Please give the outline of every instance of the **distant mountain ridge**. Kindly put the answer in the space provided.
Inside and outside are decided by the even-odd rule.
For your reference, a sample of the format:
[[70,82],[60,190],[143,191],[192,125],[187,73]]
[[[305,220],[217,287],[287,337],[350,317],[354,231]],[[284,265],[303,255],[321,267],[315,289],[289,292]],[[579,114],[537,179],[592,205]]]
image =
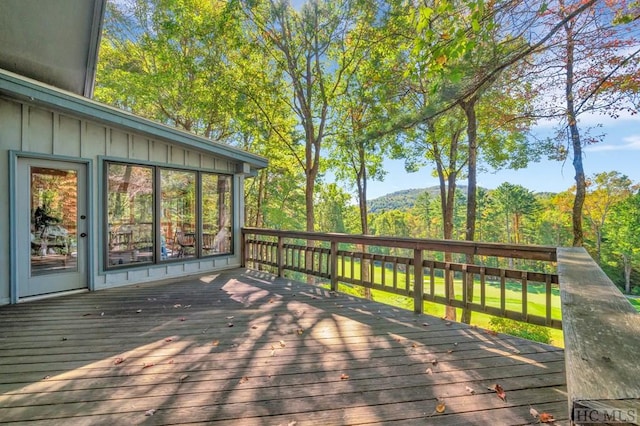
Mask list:
[[[379,213],[391,210],[398,210],[402,211],[410,209],[415,206],[417,198],[426,191],[431,197],[439,200],[440,194],[440,186],[432,186],[425,188],[418,188],[402,190],[387,194],[368,201],[368,209],[369,213]],[[539,197],[546,198],[557,194],[552,192],[540,192],[535,194]],[[460,185],[455,188],[466,196],[467,190],[467,185]]]
[[[438,197],[439,199],[440,189],[438,185],[425,188],[418,188],[402,190],[387,194],[377,198],[373,199],[368,202],[368,209],[370,213],[378,213],[390,210],[401,210],[401,211],[413,208],[415,206],[417,198],[425,192],[428,192],[431,197]],[[467,186],[459,186],[458,189],[466,192]]]

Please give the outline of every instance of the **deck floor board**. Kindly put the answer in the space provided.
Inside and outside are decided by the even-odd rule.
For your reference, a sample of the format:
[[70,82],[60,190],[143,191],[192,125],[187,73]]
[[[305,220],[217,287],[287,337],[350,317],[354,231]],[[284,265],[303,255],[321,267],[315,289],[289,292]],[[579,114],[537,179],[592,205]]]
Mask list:
[[[152,424],[333,425],[380,424],[474,424],[519,425],[536,423],[529,413],[530,407],[553,414],[560,425],[567,422],[567,402],[564,368],[564,353],[561,349],[426,316],[253,271],[235,270],[212,275],[171,282],[158,282],[0,307],[0,418],[4,424],[65,424],[84,425]],[[500,383],[508,397],[504,402],[489,388]],[[441,401],[447,406],[443,414],[434,410]]]

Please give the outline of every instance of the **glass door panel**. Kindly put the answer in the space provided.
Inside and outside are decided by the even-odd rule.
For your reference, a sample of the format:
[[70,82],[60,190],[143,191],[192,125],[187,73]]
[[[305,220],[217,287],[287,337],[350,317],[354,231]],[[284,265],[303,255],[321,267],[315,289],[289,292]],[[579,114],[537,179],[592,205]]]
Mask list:
[[60,169],[41,167],[31,167],[30,172],[30,194],[31,218],[30,241],[31,250],[30,263],[30,271],[33,276],[64,272],[77,271],[77,237],[78,197],[78,178],[76,170]]

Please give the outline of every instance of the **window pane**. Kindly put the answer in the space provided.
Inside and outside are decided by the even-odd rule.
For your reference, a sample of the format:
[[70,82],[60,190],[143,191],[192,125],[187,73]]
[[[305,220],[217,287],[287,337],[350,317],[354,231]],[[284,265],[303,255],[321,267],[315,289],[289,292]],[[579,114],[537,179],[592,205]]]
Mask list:
[[231,252],[231,176],[202,173],[202,209],[203,233],[201,238],[202,244],[202,255],[204,256]]
[[196,257],[196,251],[195,235],[196,229],[196,172],[161,169],[160,173],[161,179],[161,218],[162,228],[161,232],[163,244],[162,249],[162,259]]
[[107,163],[108,185],[107,189],[108,221],[108,266],[112,266],[153,261],[154,256],[153,231],[153,168],[147,167],[121,164]]
[[76,251],[77,185],[77,174],[75,170],[68,170],[33,167],[31,171],[31,271],[32,275],[41,275],[49,273],[77,271]]

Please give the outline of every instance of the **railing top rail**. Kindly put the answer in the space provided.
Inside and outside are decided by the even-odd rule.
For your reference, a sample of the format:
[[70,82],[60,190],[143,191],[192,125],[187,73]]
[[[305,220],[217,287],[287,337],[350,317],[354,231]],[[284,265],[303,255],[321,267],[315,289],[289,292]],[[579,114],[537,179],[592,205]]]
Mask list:
[[382,246],[397,248],[416,249],[457,253],[472,255],[478,255],[548,261],[557,261],[557,247],[534,245],[527,245],[492,243],[452,240],[420,239],[400,237],[392,237],[330,233],[324,233],[300,231],[289,231],[269,229],[246,227],[241,230],[246,234],[255,234],[288,238],[295,238],[320,241]]

